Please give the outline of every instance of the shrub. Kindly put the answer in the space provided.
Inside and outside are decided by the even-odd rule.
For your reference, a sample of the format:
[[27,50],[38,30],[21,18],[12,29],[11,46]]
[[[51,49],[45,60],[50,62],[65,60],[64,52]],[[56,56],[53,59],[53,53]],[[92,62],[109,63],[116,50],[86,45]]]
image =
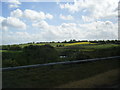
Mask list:
[[13,50],[17,51],[18,50],[22,50],[22,48],[18,45],[13,45],[9,47],[9,50]]
[[7,59],[9,60],[4,60],[2,61],[3,65],[3,67],[10,67],[19,66],[19,64],[15,61],[17,60],[11,59]]
[[29,45],[31,46],[27,46],[23,48],[23,55],[26,60],[28,64],[35,63],[45,63],[52,62],[56,61],[58,57],[58,55],[57,51],[54,49],[55,48],[49,45],[41,45],[43,46],[35,45]]

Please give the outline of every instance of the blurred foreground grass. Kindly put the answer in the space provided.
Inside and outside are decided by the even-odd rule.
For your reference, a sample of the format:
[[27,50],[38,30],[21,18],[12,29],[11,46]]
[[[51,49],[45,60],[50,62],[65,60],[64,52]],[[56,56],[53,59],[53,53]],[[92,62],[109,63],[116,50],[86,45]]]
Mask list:
[[[112,60],[107,60],[101,61],[91,62],[79,64],[63,65],[59,65],[44,67],[37,68],[25,69],[18,70],[12,71],[4,71],[3,74],[3,88],[50,88],[59,87],[59,86],[68,84],[72,82],[76,82],[77,81],[86,79],[90,77],[95,77],[93,76],[98,75],[100,74],[111,70],[116,69],[120,67],[120,61],[118,60],[110,59]],[[103,79],[104,80],[102,77],[98,77],[97,79],[99,80]],[[93,80],[94,83],[98,83],[95,81]],[[112,78],[113,77],[109,78],[108,79],[108,80]],[[69,85],[66,87],[70,87]]]
[[107,88],[105,87],[109,88],[114,86],[115,85],[119,85],[119,81],[120,83],[119,79],[119,75],[120,67],[119,69],[115,69],[102,73],[88,78],[81,80],[75,81],[62,85],[61,85],[55,88]]

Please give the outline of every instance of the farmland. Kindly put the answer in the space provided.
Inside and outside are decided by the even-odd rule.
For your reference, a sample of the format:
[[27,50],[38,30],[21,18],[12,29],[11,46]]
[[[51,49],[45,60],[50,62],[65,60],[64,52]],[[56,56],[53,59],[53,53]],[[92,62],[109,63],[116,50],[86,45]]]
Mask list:
[[65,46],[70,46],[77,45],[81,45],[92,44],[96,44],[96,43],[84,42],[77,42],[79,43],[75,43],[65,44]]
[[[117,44],[102,44],[86,42],[76,42],[74,43],[49,43],[35,44],[37,43],[32,44],[28,44],[12,45],[8,47],[9,46],[4,46],[2,51],[1,49],[0,53],[1,52],[2,52],[3,58],[3,67],[13,66],[30,65],[35,64],[39,64],[53,62],[65,61],[68,60],[68,61],[75,60],[89,59],[92,58],[106,57],[119,55],[119,50],[120,46]],[[65,56],[65,58],[60,58],[60,56]],[[41,48],[40,50],[39,50],[36,48]],[[47,52],[47,49],[51,51]],[[35,51],[34,49],[35,47],[36,49]],[[10,49],[5,49],[8,48]],[[27,48],[26,50],[24,49]],[[33,49],[29,49],[32,48],[33,48]]]
[[[108,43],[88,42],[73,42],[69,43],[63,42],[52,42],[46,43],[31,43],[15,45],[3,45],[2,51],[1,49],[0,52],[2,52],[2,61],[3,67],[11,67],[28,65],[39,64],[49,63],[53,62],[70,61],[87,59],[98,58],[116,56],[120,56],[120,45],[115,43]],[[50,66],[37,68],[26,69],[11,71],[7,71],[3,72],[3,86],[4,88],[8,88],[13,87],[11,88],[17,87],[19,88],[24,87],[35,88],[35,87],[39,88],[50,87],[60,87],[73,86],[76,81],[80,81],[101,74],[104,76],[103,73],[107,72],[114,73],[114,70],[118,70],[120,68],[119,65],[120,62],[119,59],[111,59],[106,61],[102,61],[90,62],[81,64],[61,65]],[[119,83],[116,80],[117,77],[114,77],[113,80],[110,84]],[[109,83],[109,79],[105,82],[109,84]],[[93,85],[89,86],[92,87],[96,87]],[[87,82],[88,81],[89,79],[85,81]],[[113,77],[114,76],[111,76],[109,77]],[[102,85],[103,83],[99,84]],[[75,87],[80,87],[78,86],[77,86]],[[74,82],[73,84],[71,83]]]

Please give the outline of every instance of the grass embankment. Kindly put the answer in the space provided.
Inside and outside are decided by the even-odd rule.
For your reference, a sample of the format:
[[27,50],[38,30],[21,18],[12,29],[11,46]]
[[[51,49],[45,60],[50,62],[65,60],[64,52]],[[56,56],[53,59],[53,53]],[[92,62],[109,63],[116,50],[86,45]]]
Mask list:
[[[24,69],[12,71],[7,71],[3,72],[3,88],[51,88],[58,87],[62,85],[65,85],[69,83],[75,82],[80,80],[84,80],[88,78],[105,72],[110,71],[110,70],[119,68],[120,61],[118,60],[103,60],[105,61],[100,61],[85,63],[81,64],[63,65],[58,65],[51,67],[44,67],[32,69]],[[98,80],[103,79],[102,77],[97,77]],[[108,81],[113,78],[111,77],[112,78],[108,78]],[[99,83],[97,82],[95,81],[95,83]],[[114,71],[113,73],[115,73]],[[87,84],[87,81],[86,82]],[[68,86],[69,88],[69,85]]]

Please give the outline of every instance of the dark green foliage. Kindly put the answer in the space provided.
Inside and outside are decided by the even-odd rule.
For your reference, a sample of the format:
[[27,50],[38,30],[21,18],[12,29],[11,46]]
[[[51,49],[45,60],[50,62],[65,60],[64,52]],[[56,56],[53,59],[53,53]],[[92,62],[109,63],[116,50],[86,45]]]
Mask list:
[[85,59],[98,58],[107,57],[116,56],[120,56],[120,51],[119,53],[120,47],[120,46],[118,46],[111,44],[104,44],[100,45],[90,45],[84,46],[86,45],[82,46],[77,45],[79,46],[72,46],[66,47],[63,49],[62,47],[60,51],[60,49],[58,49],[60,56],[67,56],[64,58],[62,58],[62,61],[67,60],[81,60]]
[[15,51],[22,50],[22,48],[18,45],[2,45],[4,46],[0,47],[2,50],[10,50]]
[[[57,44],[55,42],[55,48],[49,45],[50,43],[45,44],[47,45],[33,45],[27,46],[21,49],[18,45],[12,45],[4,46],[4,48],[8,48],[7,47],[11,48],[11,50],[7,50],[4,52],[2,52],[3,67],[5,67],[12,65],[10,61],[11,60],[16,60],[14,61],[18,64],[15,65],[21,65],[38,64],[54,62],[62,61],[73,60],[79,60],[95,58],[108,57],[115,56],[119,56],[120,54],[119,49],[120,51],[120,46],[117,44],[102,44],[86,45],[76,45],[65,47],[63,43]],[[10,64],[7,63],[10,62]],[[14,64],[13,66],[15,66]]]
[[[13,66],[22,65],[36,64],[47,63],[52,62],[56,62],[58,58],[58,53],[55,48],[49,45],[41,45],[43,46],[35,45],[29,45],[31,46],[27,46],[22,49],[24,50],[18,51],[14,51],[19,49],[15,49],[13,52],[13,49],[7,52],[2,52],[3,67]],[[14,64],[15,61],[17,64]]]
[[95,40],[93,41],[88,41],[92,43],[93,43],[106,44],[120,44],[120,40],[97,40],[99,41]]
[[56,45],[56,47],[64,47],[64,45]]
[[3,50],[9,50],[10,45],[2,45],[0,48]]
[[66,40],[61,43],[71,43],[82,42],[88,42],[88,40],[80,40],[82,41],[78,40],[78,41],[74,39],[70,39],[72,40],[66,41]]
[[74,39],[72,40],[70,40],[69,43],[75,43],[77,41]]
[[36,45],[29,45],[31,46],[27,46],[23,48],[23,56],[26,61],[27,59],[27,63],[29,64],[36,63],[44,63],[53,62],[57,60],[58,56],[57,52],[52,46],[48,45],[44,45],[40,46]]
[[103,48],[99,49],[99,48],[94,49],[94,51],[88,52],[86,52],[86,56],[87,55],[91,56],[91,58],[98,58],[107,57],[116,56],[120,56],[120,51],[119,53],[120,47],[111,47],[109,48]]
[[13,45],[9,47],[9,50],[18,51],[23,49],[18,45]]
[[[10,51],[6,52],[2,52],[2,66],[5,67],[19,66],[20,65],[18,61],[18,59],[21,59],[22,51]],[[22,62],[24,63],[23,60]]]
[[13,59],[17,59],[20,54],[22,54],[22,52],[20,51],[9,51],[7,52],[2,52],[2,60]]
[[68,49],[64,51],[61,53],[61,56],[66,56],[66,58],[64,59],[69,60],[80,60],[89,58],[91,57],[85,54],[87,53],[83,53],[85,52],[78,50],[80,49]]
[[9,60],[3,60],[3,64],[4,62],[3,67],[10,67],[19,66],[19,65],[16,60],[12,59],[7,59]]
[[63,43],[67,43],[66,39],[65,41],[61,42]]

